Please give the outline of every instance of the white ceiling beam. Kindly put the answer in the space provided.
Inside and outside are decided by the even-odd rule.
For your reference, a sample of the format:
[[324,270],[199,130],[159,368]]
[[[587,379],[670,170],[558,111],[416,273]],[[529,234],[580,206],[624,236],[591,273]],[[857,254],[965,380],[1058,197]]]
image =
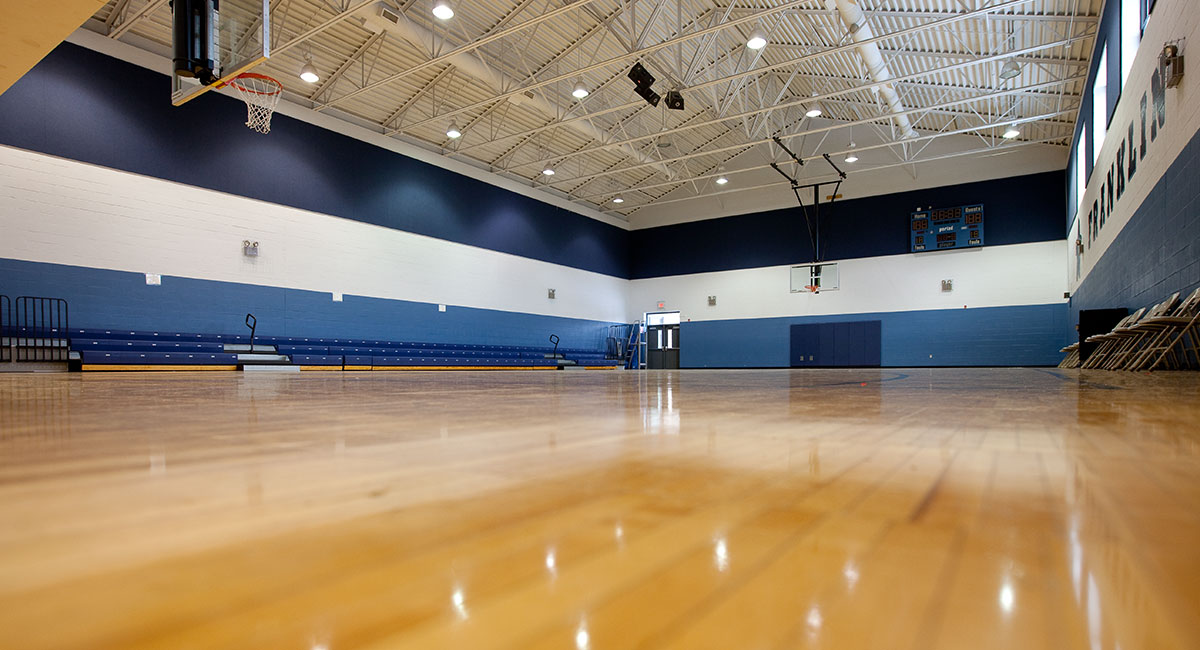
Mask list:
[[[968,156],[1002,153],[1025,147],[1048,144],[1052,144],[1062,139],[1053,137],[1029,141],[1012,142],[999,145],[943,154],[920,159],[915,159],[856,169],[845,170],[850,177],[869,172]],[[749,185],[736,185],[717,192],[699,193],[688,196],[668,199],[654,198],[641,205],[614,208],[610,206],[597,207],[601,212],[625,216],[643,207],[663,205],[709,197],[716,197],[750,191],[758,191],[771,188],[789,188],[790,184],[785,181],[772,181]],[[810,179],[811,182],[834,180],[835,176],[829,176]],[[641,189],[634,187],[624,191],[627,198]],[[692,181],[681,181],[676,184],[684,187]],[[725,174],[742,172],[739,170]],[[715,174],[703,178],[715,177]],[[599,196],[612,195],[608,193]],[[763,168],[770,167],[764,164]],[[591,201],[599,206],[597,202]]]
[[[813,101],[822,101],[856,93],[869,89],[876,84],[872,80],[849,88],[806,97],[802,97],[721,117],[664,130],[654,134],[638,136],[626,140],[603,143],[566,156],[585,154],[636,141],[667,135],[737,119],[743,119],[763,113],[804,105]],[[953,70],[974,66],[1006,58],[1007,54],[981,58],[935,69],[895,77],[888,81],[897,83],[911,81]],[[873,117],[870,121],[915,113],[932,108],[927,106],[907,110],[897,113],[889,113]],[[1070,43],[1074,38],[1027,48],[1023,51],[1057,48]],[[1003,97],[1023,92],[1020,89],[1007,89],[986,97]],[[527,163],[534,165],[547,162],[543,160]],[[1065,83],[1062,81],[1055,81],[1050,84]],[[1070,77],[1074,80],[1080,77]]]
[[[1012,119],[949,131],[909,138],[899,142],[890,142],[858,148],[859,152],[870,150],[887,148],[919,142],[946,136],[966,134],[981,130],[1003,128],[1013,124],[1035,122],[1075,113],[1073,106],[1070,110],[1056,111],[1035,116]],[[773,142],[772,138],[764,138],[758,140],[740,143],[724,147],[697,152],[663,160],[662,163],[673,162],[740,149],[745,149]],[[631,166],[577,177],[551,180],[547,185],[555,186],[586,182],[595,178],[631,171],[645,167],[647,163],[639,163]],[[782,140],[789,140],[809,133],[789,134],[777,136]],[[808,156],[806,160],[820,159],[822,156]]]
[[[853,50],[862,43],[851,42],[769,65],[690,86],[685,90],[690,93],[735,80],[744,76],[764,73],[779,69],[819,60],[826,57]],[[878,42],[911,34],[935,27],[958,22],[985,13],[1028,3],[1033,0],[1007,0],[990,6],[955,15],[951,17],[879,35],[865,42]],[[600,114],[633,108],[643,105],[641,101],[632,101],[622,105],[608,108],[603,111],[547,125],[522,133],[508,134],[499,139],[523,136],[572,121],[591,118]],[[524,89],[519,89],[481,102],[432,117],[424,122],[430,122],[471,110],[495,100],[517,94]],[[1021,54],[1092,38],[1093,34],[1086,34],[1047,45],[1023,50],[1011,54]],[[539,82],[534,86],[546,85],[559,82],[573,75],[563,75]],[[647,49],[654,52],[671,43],[667,42]],[[628,56],[639,56],[644,51],[635,51]],[[601,67],[609,62],[605,62],[591,67]],[[857,87],[845,92],[853,92],[861,89]],[[966,64],[985,62],[981,59]],[[747,16],[739,21],[748,23]],[[998,54],[994,59],[1006,58]],[[922,74],[936,74],[936,70]],[[410,126],[414,127],[425,123],[421,122]],[[712,28],[703,31],[710,34]],[[896,79],[907,79],[910,75]],[[733,24],[729,23],[716,29]],[[840,92],[829,95],[845,94]],[[863,84],[868,87],[875,84]]]

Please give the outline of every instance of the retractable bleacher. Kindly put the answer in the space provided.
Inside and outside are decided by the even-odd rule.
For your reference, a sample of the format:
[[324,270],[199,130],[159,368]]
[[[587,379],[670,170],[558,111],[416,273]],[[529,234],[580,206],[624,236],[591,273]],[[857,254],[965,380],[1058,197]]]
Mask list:
[[532,370],[577,367],[589,369],[616,368],[619,362],[605,358],[605,351],[580,348],[564,349],[455,343],[410,342],[375,340],[255,336],[251,348],[251,336],[240,335],[161,332],[107,329],[75,329],[70,331],[72,352],[77,353],[83,370],[234,370],[252,365],[267,364],[297,367],[301,370]]

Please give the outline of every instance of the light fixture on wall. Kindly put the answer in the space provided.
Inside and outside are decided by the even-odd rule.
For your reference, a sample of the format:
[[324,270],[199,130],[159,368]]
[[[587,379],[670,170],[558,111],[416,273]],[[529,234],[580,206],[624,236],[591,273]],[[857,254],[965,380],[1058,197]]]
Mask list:
[[578,99],[582,99],[588,96],[590,92],[581,79],[578,79],[572,91],[572,96]]
[[729,182],[728,178],[724,175],[724,167],[722,166],[717,169],[719,174],[715,181],[716,184],[720,185],[724,185]]
[[759,28],[754,28],[746,42],[746,46],[750,49],[757,50],[764,48],[767,43],[766,34]]
[[849,146],[850,150],[847,154],[845,161],[847,163],[856,163],[859,159],[856,153],[856,143],[853,141],[851,141]]
[[311,59],[311,56],[308,56],[300,71],[299,75],[302,80],[308,83],[315,83],[321,79]]
[[462,133],[458,126],[457,126],[456,122],[452,121],[449,126],[446,132],[446,136],[451,139],[457,139],[461,137]]
[[1012,124],[1008,128],[1001,136],[1005,139],[1013,139],[1018,137],[1021,133],[1016,124]]
[[1021,66],[1013,58],[1008,58],[1001,68],[999,74],[1000,79],[1005,80],[1010,80],[1017,77],[1021,74]]
[[453,6],[449,0],[436,0],[432,9],[434,16],[441,20],[447,20],[453,17],[455,14]]

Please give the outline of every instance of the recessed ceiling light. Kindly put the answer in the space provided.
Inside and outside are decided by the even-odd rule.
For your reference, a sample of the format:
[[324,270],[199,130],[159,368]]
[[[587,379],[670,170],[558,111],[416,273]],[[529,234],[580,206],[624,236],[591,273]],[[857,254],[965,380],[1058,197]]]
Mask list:
[[452,121],[449,126],[446,132],[447,137],[454,139],[461,137],[462,133],[456,123]]
[[767,43],[766,34],[760,29],[756,27],[751,33],[747,40],[746,45],[749,49],[756,50],[762,49]]
[[575,98],[580,99],[587,97],[590,94],[588,89],[583,83],[581,78],[574,86],[572,93]]
[[542,174],[546,176],[553,176],[555,173],[554,169],[553,169],[549,167],[545,167],[547,168],[543,169]]
[[450,0],[437,0],[433,7],[432,12],[439,20],[447,20],[453,17],[455,14],[453,7]]

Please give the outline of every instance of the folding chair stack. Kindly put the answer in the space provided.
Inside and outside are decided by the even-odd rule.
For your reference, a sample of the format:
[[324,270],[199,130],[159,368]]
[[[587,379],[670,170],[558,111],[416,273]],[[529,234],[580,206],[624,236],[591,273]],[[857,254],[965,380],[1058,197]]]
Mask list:
[[1170,315],[1175,311],[1179,303],[1179,293],[1177,292],[1166,300],[1154,306],[1136,323],[1119,332],[1113,332],[1118,337],[1115,345],[1100,367],[1111,370],[1120,370],[1126,368],[1133,355],[1139,352],[1155,331],[1156,326],[1151,325],[1154,319]]
[[1090,336],[1085,341],[1098,344],[1089,357],[1079,366],[1084,369],[1092,369],[1101,367],[1111,352],[1115,351],[1123,340],[1132,325],[1138,322],[1147,309],[1142,308],[1123,318],[1109,333]]
[[1059,368],[1078,368],[1080,363],[1079,354],[1079,343],[1073,343],[1059,350],[1066,355],[1062,361],[1058,365]]
[[1200,369],[1200,287],[1181,302],[1177,292],[1148,310],[1143,308],[1125,317],[1108,333],[1088,337],[1087,342],[1097,344],[1093,353],[1081,364],[1079,344],[1072,344],[1060,350],[1065,356],[1058,368],[1073,368],[1140,371],[1160,369]]
[[1158,317],[1146,324],[1154,328],[1154,334],[1138,353],[1132,357],[1126,367],[1131,370],[1182,369],[1200,369],[1200,330],[1197,325],[1200,320],[1200,288],[1196,288],[1171,314]]

